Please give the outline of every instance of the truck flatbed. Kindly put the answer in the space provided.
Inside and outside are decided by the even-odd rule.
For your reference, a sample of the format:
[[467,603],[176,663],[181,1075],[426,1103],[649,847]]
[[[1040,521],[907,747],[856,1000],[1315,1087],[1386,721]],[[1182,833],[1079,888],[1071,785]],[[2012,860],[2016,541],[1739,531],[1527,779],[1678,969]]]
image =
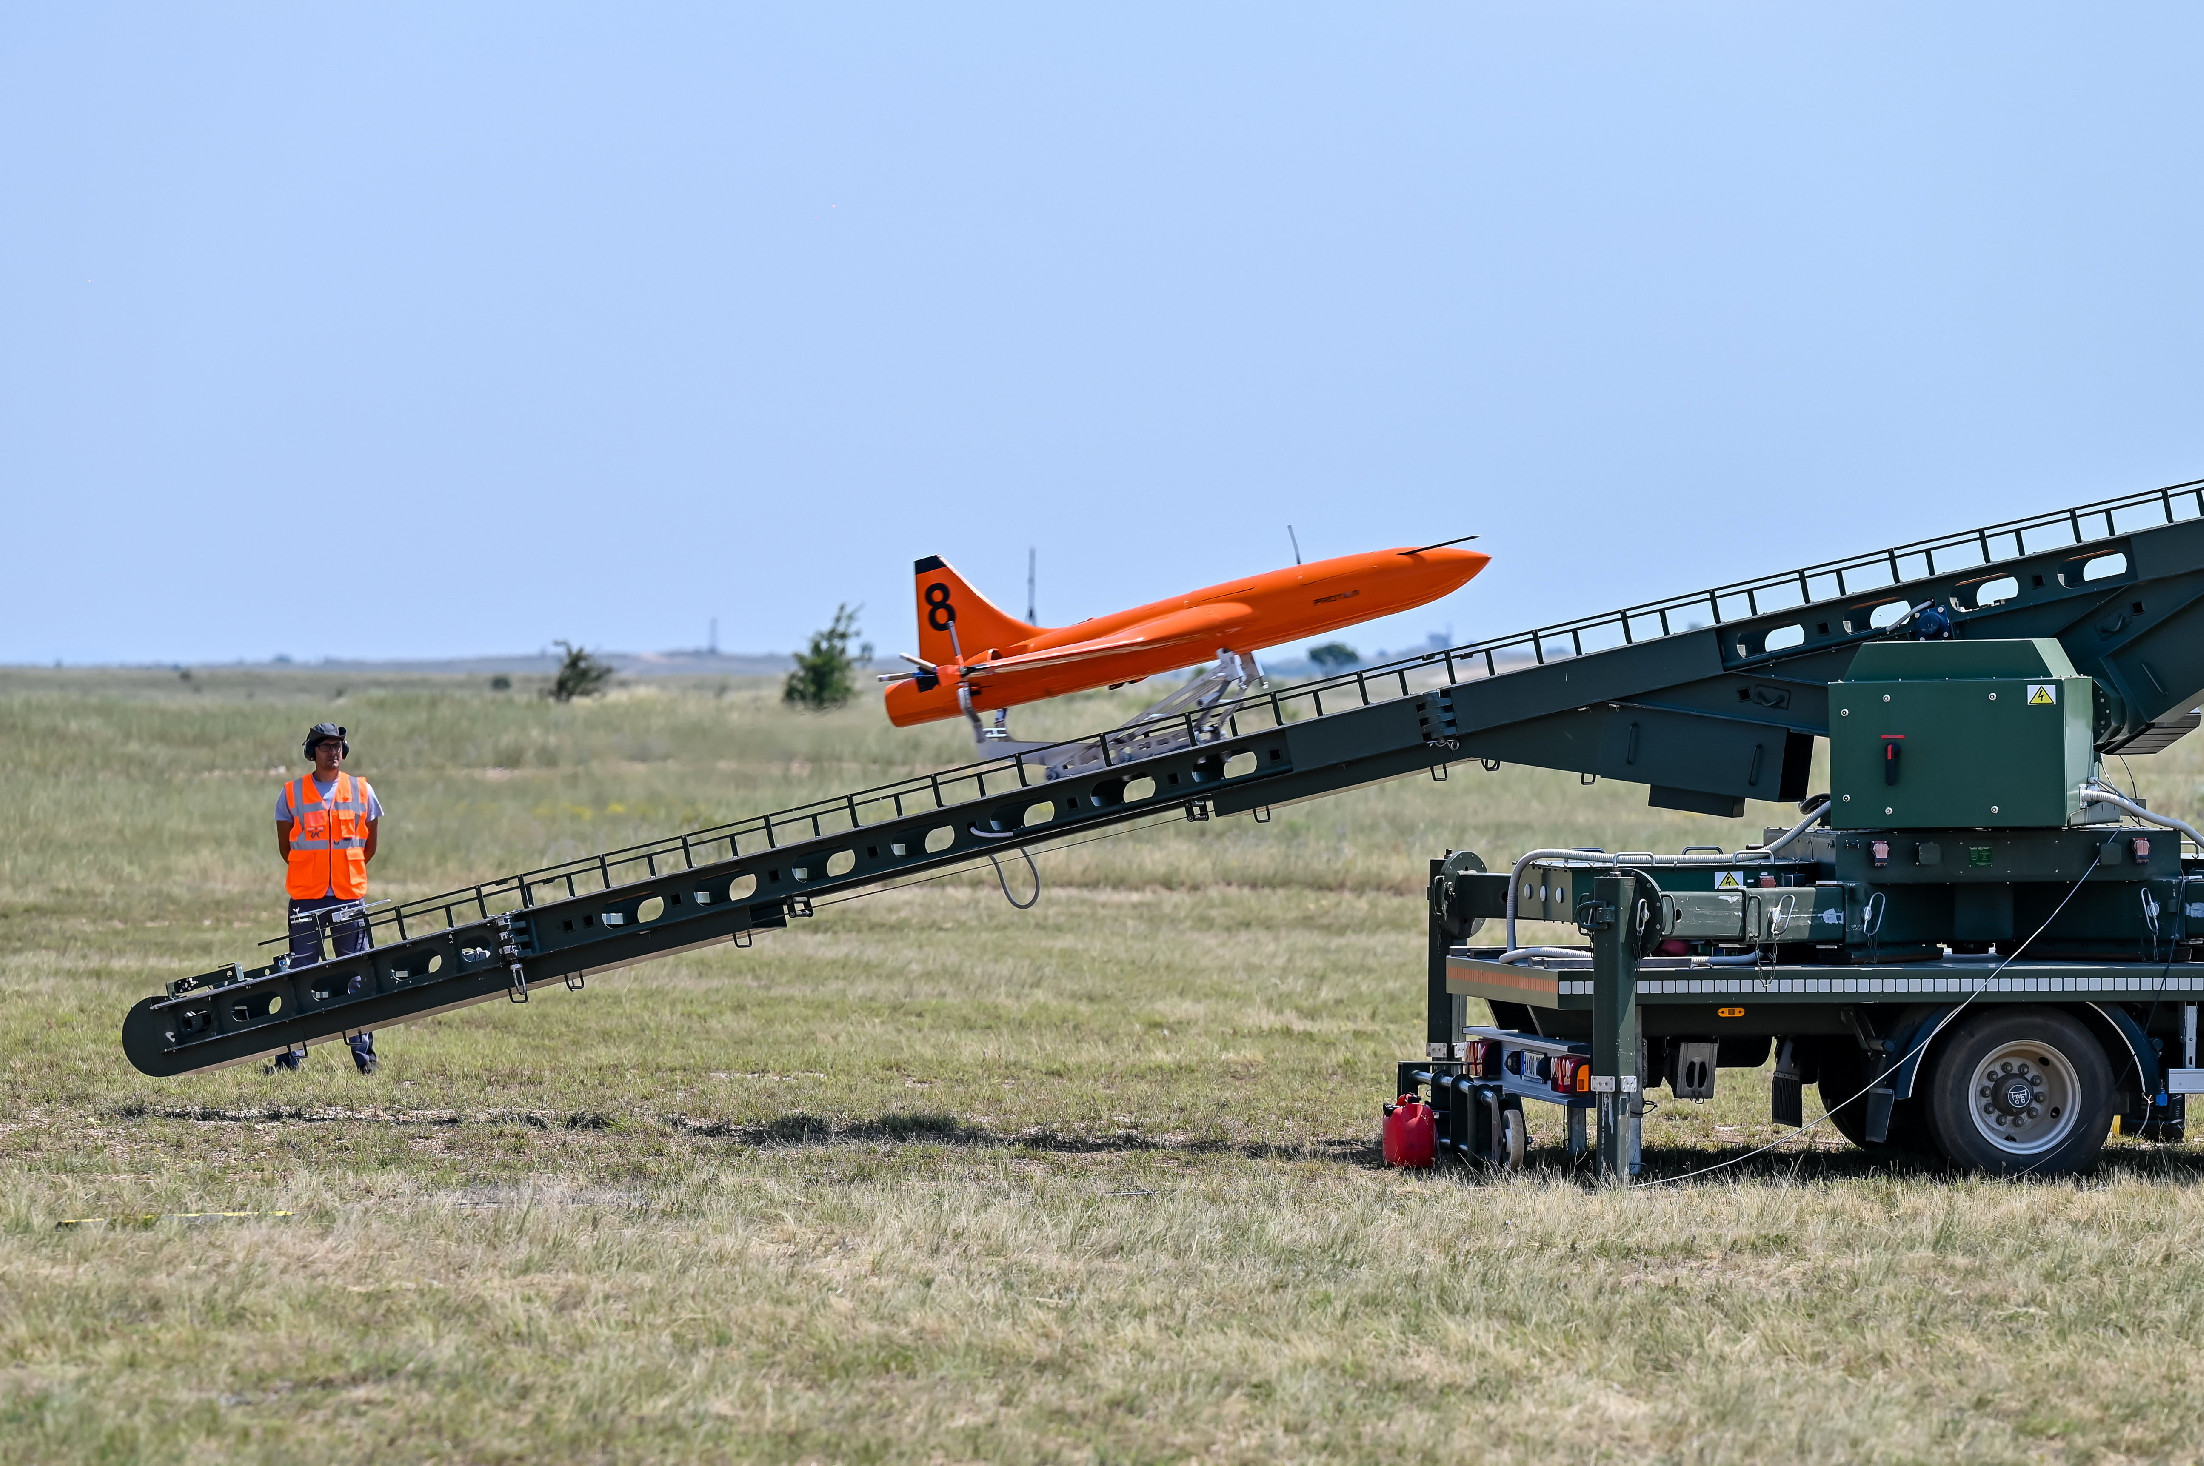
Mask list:
[[[1949,958],[1885,963],[1869,967],[1771,963],[1755,966],[1693,967],[1687,959],[1641,959],[1635,986],[1637,1002],[1645,1007],[1691,1004],[1696,1000],[1736,1000],[1789,1005],[1825,1003],[1833,999],[1973,998],[1978,1002],[2035,1001],[2049,995],[2082,1002],[2124,1002],[2155,998],[2178,1003],[2204,1002],[2204,964],[2182,961],[2163,968],[2132,962],[2040,961],[2021,959],[2000,968],[1996,957]],[[1559,1012],[1591,1012],[1594,997],[1593,950],[1584,946],[1580,959],[1527,958],[1513,963],[1497,962],[1503,948],[1455,948],[1447,956],[1448,994],[1523,1005]],[[1736,1018],[1721,1021],[1740,1024],[1751,1016],[1749,1004]]]

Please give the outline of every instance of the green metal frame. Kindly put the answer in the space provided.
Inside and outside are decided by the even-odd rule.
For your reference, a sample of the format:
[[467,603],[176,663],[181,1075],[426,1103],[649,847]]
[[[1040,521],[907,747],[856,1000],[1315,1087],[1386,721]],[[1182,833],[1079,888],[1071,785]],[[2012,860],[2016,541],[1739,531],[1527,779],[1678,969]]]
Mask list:
[[[549,984],[781,925],[830,897],[1165,812],[1198,819],[1248,812],[1476,757],[1646,782],[1656,805],[1737,814],[1746,799],[1802,796],[1814,736],[1827,733],[1829,685],[1843,677],[1859,647],[1883,635],[1878,608],[1933,600],[1950,607],[1962,636],[2055,637],[2105,695],[2094,729],[2099,749],[2142,748],[2174,734],[2192,688],[2204,687],[2204,479],[1496,638],[1243,699],[1188,720],[1177,734],[1149,725],[1099,733],[1053,750],[995,759],[369,911],[370,950],[305,966],[237,964],[181,981],[132,1008],[123,1029],[126,1055],[147,1074],[183,1073],[505,995],[519,1000]],[[1048,778],[1051,752],[1078,754],[1071,777]],[[1987,591],[2006,580],[2014,594],[1991,605]]]

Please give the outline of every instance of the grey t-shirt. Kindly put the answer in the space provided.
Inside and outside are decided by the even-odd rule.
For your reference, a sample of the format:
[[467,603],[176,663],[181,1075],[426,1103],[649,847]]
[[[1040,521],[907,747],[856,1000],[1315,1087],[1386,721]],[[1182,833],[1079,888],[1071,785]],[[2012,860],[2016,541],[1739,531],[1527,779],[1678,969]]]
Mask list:
[[[275,820],[279,823],[295,823],[298,814],[291,808],[292,781],[286,781],[279,789],[275,805]],[[371,822],[382,818],[384,811],[371,785],[366,780],[354,777],[366,794],[368,810],[367,817]],[[335,782],[335,777],[325,781],[317,776],[312,777],[318,792],[326,799]]]

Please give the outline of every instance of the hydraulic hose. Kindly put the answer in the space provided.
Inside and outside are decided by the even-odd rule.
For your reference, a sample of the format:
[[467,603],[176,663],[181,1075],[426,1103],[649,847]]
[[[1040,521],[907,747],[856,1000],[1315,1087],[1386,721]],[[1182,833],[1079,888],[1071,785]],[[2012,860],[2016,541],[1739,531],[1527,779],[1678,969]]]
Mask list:
[[[1755,965],[1760,959],[1757,953],[1678,957],[1643,957],[1637,963],[1641,970],[1701,970],[1714,967]],[[1589,966],[1589,953],[1583,948],[1529,947],[1503,953],[1490,961],[1509,962],[1534,957],[1550,959],[1573,959]]]
[[[1535,955],[1553,955],[1558,949],[1518,948],[1516,942],[1517,907],[1524,869],[1536,860],[1555,860],[1578,866],[1622,866],[1626,868],[1644,865],[1695,868],[1717,867],[1764,861],[1792,843],[1825,817],[1830,806],[1827,794],[1816,798],[1804,819],[1766,847],[1749,847],[1734,854],[1662,856],[1632,853],[1626,857],[1575,849],[1538,849],[1520,856],[1511,869],[1506,906],[1505,950],[1496,960],[1504,964]],[[1741,965],[1745,961],[1758,961],[1757,957],[1705,958],[1710,964]]]
[[2108,804],[2155,825],[2179,832],[2200,848],[2204,848],[2204,835],[2187,822],[2155,812],[2123,795],[2093,785],[2083,787],[2079,794],[2084,802]]
[[1582,959],[1588,954],[1578,949],[1538,946],[1521,948],[1510,948],[1494,960],[1501,963],[1511,963],[1531,957]]

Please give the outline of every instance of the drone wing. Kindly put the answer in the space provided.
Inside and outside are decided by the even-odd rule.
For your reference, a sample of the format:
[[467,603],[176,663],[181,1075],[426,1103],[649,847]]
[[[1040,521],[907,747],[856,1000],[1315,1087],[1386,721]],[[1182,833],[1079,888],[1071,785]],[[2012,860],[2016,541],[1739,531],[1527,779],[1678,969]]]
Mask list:
[[1168,613],[1096,638],[1059,647],[1006,656],[967,666],[963,675],[971,679],[1080,662],[1133,652],[1157,650],[1177,646],[1203,646],[1202,656],[1214,648],[1213,639],[1228,628],[1242,622],[1252,614],[1248,605],[1232,602],[1205,605]]

